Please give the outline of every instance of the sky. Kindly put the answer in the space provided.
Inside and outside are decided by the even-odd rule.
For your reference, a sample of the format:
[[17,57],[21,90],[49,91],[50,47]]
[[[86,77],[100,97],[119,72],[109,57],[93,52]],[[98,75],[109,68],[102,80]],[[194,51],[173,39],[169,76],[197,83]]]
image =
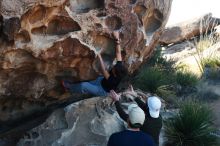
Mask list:
[[207,13],[211,12],[212,13],[214,17],[216,17],[220,18],[220,0],[173,0],[171,9],[171,13],[168,21],[167,26],[183,21],[194,18],[195,17],[200,16]]

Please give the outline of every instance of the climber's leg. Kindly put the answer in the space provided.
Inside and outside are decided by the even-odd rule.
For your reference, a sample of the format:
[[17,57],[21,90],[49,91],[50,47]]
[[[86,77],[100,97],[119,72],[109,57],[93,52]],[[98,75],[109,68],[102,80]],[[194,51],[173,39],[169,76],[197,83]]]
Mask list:
[[71,91],[69,92],[75,93],[90,94],[94,95],[95,96],[106,96],[107,94],[104,89],[103,89],[101,85],[101,81],[103,77],[100,77],[96,79],[96,80],[88,82],[83,82],[75,84],[71,84],[65,81],[64,82],[64,87],[68,89],[69,90]]

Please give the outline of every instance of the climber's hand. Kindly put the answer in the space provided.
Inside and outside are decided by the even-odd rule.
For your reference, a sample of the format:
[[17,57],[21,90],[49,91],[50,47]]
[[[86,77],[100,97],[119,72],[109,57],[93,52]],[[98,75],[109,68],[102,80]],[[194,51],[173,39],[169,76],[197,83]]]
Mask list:
[[113,31],[113,35],[115,39],[119,41],[119,31]]
[[100,57],[103,50],[102,48],[96,48],[95,53],[98,57]]
[[137,97],[137,92],[135,92],[132,85],[130,83],[128,90],[127,89],[126,94],[129,94],[135,97]]
[[114,101],[119,101],[120,97],[121,96],[117,94],[114,90],[110,90],[110,96],[113,100]]

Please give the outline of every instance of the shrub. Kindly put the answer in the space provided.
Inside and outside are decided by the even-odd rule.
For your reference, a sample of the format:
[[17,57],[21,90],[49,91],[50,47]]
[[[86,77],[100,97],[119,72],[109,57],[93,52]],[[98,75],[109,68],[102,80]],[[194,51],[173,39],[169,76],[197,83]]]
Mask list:
[[176,80],[177,84],[178,84],[184,87],[189,86],[195,86],[197,83],[199,79],[198,78],[196,75],[188,71],[177,71],[176,76]]
[[167,138],[167,142],[165,142],[169,145],[178,146],[213,146],[217,144],[217,142],[216,138],[212,135],[209,134],[214,131],[213,124],[212,125],[213,120],[213,116],[212,112],[207,106],[203,105],[202,104],[191,100],[192,101],[187,101],[183,103],[180,107],[180,109],[179,113],[172,118],[168,119],[164,122],[165,126],[165,137]]
[[214,57],[210,57],[212,58],[207,58],[203,60],[203,62],[205,67],[214,68],[219,68],[220,66],[220,58]]
[[220,58],[216,58],[212,57],[213,58],[209,58],[203,59],[204,71],[205,74],[204,74],[206,78],[211,79],[220,79]]
[[174,69],[175,61],[171,59],[168,60],[162,56],[162,48],[160,47],[161,48],[156,48],[156,49],[153,54],[151,58],[150,58],[148,62],[148,66],[161,68],[162,69],[167,71],[168,72],[172,72],[175,68]]
[[158,88],[165,85],[165,86],[171,84],[169,83],[175,82],[175,79],[173,77],[173,73],[175,72],[173,67],[175,62],[171,60],[168,61],[164,58],[163,58],[161,53],[162,49],[160,48],[156,48],[153,54],[146,65],[143,66],[138,74],[133,80],[134,85],[138,88],[149,91],[155,93],[157,93]]
[[163,71],[156,67],[149,67],[151,68],[146,68],[140,72],[140,74],[138,75],[136,80],[135,81],[134,85],[138,88],[143,89],[141,90],[146,90],[151,92],[156,93],[156,92],[158,88],[159,87],[166,84],[169,84],[170,81],[168,80],[167,76],[168,75],[163,72]]
[[[156,92],[158,96],[162,97],[166,102],[167,103],[168,103],[175,107],[175,106],[178,101],[178,99],[176,97],[176,93],[175,89],[176,90],[174,86],[170,85],[163,85],[159,87],[158,87]],[[167,105],[168,107],[168,104]]]
[[197,93],[197,98],[207,102],[212,102],[218,99],[219,99],[219,95],[214,92],[210,90],[203,90],[205,91],[201,91]]
[[201,73],[203,73],[206,66],[207,60],[210,60],[208,61],[209,63],[207,64],[212,63],[213,63],[217,61],[217,60],[213,62],[213,56],[214,52],[210,53],[211,54],[206,55],[205,50],[215,45],[219,40],[219,39],[215,37],[214,33],[212,31],[209,33],[206,32],[204,35],[201,34],[198,41],[198,39],[193,40],[195,41],[195,43],[196,53],[198,57],[197,59],[195,56],[195,58],[200,69]]
[[200,101],[213,102],[215,100],[219,99],[220,95],[220,93],[218,93],[219,89],[219,87],[214,85],[215,84],[209,84],[211,83],[204,81],[206,80],[201,80],[198,85],[197,88],[197,93],[195,94],[195,98],[199,99]]
[[[200,39],[197,43],[196,41],[196,47],[200,53],[201,52],[202,52],[206,49],[212,46],[215,42],[213,37],[208,37],[207,35],[203,36],[201,34]],[[211,34],[210,36],[212,36]]]

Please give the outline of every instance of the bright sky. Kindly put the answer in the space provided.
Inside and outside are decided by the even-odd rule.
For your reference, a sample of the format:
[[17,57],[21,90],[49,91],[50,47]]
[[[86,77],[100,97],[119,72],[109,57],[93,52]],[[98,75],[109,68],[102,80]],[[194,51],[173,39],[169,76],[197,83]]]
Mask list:
[[173,0],[172,5],[171,12],[167,25],[171,25],[176,23],[190,19],[194,17],[200,16],[207,13],[211,12],[212,13],[214,17],[216,17],[220,18],[220,0]]

